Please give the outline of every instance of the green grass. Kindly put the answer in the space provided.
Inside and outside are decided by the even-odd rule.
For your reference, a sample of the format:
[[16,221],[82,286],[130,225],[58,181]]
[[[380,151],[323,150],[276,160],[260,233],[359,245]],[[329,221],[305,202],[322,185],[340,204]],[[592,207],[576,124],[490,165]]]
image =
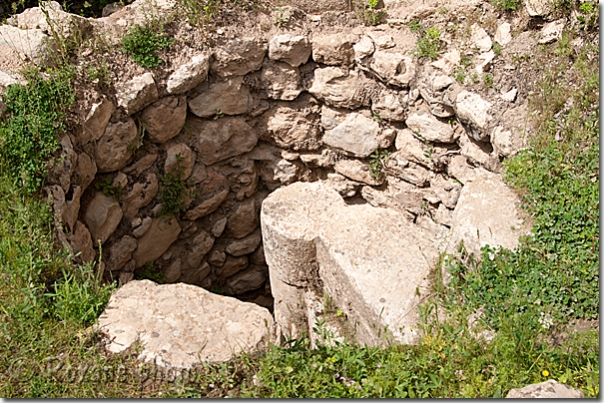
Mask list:
[[412,55],[418,58],[427,57],[432,60],[436,60],[438,58],[441,46],[440,33],[441,35],[440,29],[436,28],[435,26],[431,27],[427,30],[422,25],[417,22],[408,24],[413,32],[419,33],[420,37],[416,43],[416,49],[412,51]]

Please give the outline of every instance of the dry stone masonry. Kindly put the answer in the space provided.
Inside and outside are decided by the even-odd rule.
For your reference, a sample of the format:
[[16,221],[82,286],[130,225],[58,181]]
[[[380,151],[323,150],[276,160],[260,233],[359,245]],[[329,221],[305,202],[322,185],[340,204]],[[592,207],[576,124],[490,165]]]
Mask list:
[[[326,297],[347,317],[347,323],[329,322],[334,332],[373,346],[391,340],[413,344],[418,302],[430,289],[429,278],[443,252],[454,253],[463,239],[466,249],[476,254],[483,245],[514,247],[527,226],[520,217],[516,198],[500,179],[501,160],[523,149],[526,130],[527,95],[506,67],[494,61],[493,40],[505,49],[518,46],[507,21],[497,20],[494,28],[474,21],[466,44],[446,37],[447,47],[435,61],[410,55],[418,38],[403,22],[436,17],[438,8],[416,4],[379,27],[350,26],[334,28],[327,18],[290,8],[291,24],[284,26],[260,19],[249,28],[226,27],[211,34],[201,45],[187,39],[195,30],[183,21],[173,34],[182,39],[158,69],[146,70],[122,58],[115,66],[114,81],[107,90],[87,93],[79,129],[61,139],[64,157],[61,174],[52,176],[47,191],[53,198],[61,238],[84,261],[102,258],[105,278],[117,279],[124,289],[135,276],[152,272],[168,283],[187,283],[274,309],[276,322],[284,336],[310,333]],[[32,8],[0,27],[0,67],[15,52],[40,65],[48,55],[39,46],[43,38],[53,48],[52,37],[43,23],[28,24],[43,13]],[[128,26],[143,21],[144,0],[140,0],[96,21],[71,16],[52,3],[66,29],[118,39]],[[457,83],[452,73],[461,66],[461,55],[472,48],[476,72],[498,72],[502,91]],[[178,196],[179,213],[165,214],[170,178],[176,178],[188,188]],[[471,15],[479,2],[448,2],[449,12]],[[185,285],[162,288],[143,282],[144,293],[193,291]],[[14,68],[0,75],[2,87],[22,80]],[[165,17],[175,5],[166,0],[151,11]],[[553,24],[543,35],[543,42],[555,38],[561,26]],[[188,366],[186,356],[161,359]],[[324,7],[341,10],[349,5],[328,1]],[[313,6],[300,1],[299,7],[308,12]],[[199,298],[214,298],[198,289]]]

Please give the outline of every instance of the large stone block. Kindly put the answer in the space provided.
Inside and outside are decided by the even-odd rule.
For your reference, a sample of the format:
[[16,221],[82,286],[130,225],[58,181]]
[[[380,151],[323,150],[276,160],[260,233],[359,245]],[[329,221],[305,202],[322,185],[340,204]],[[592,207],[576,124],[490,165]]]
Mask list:
[[429,288],[428,274],[438,260],[438,253],[431,234],[413,224],[397,211],[365,205],[347,205],[337,192],[320,182],[308,183],[298,182],[275,191],[263,201],[261,216],[264,249],[271,279],[271,288],[275,301],[275,318],[283,334],[295,337],[306,331],[313,336],[315,301],[321,301],[324,292],[344,314],[347,323],[330,323],[335,328],[344,328],[352,324],[356,325],[356,332],[350,336],[357,342],[372,345],[383,345],[393,341],[408,344],[417,342],[419,336],[415,329],[418,319],[417,306]]
[[186,369],[203,362],[219,362],[228,360],[244,351],[249,352],[266,347],[272,338],[274,324],[272,316],[267,309],[252,303],[243,302],[231,297],[217,295],[196,286],[182,283],[159,285],[149,280],[129,281],[112,295],[105,310],[99,318],[98,328],[107,338],[106,350],[115,353],[121,353],[138,341],[143,346],[138,359],[154,362],[159,366],[177,369]]

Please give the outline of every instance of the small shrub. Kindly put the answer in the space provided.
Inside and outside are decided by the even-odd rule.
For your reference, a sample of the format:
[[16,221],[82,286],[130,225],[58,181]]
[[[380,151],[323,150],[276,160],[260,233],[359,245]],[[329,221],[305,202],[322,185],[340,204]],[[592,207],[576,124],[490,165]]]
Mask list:
[[369,168],[371,176],[376,179],[380,179],[384,173],[382,171],[384,166],[390,155],[390,152],[386,150],[375,150],[373,154],[372,153],[370,157]]
[[[424,26],[419,25],[419,29],[420,37],[416,44],[416,49],[412,53],[416,58],[427,57],[435,61],[438,57],[441,45],[440,36],[441,32],[439,28],[434,27],[430,27],[426,32],[423,27]],[[412,27],[412,32],[414,29]]]
[[487,73],[484,73],[482,77],[484,83],[486,87],[492,88],[493,86],[494,79],[492,75]]
[[502,47],[498,42],[494,42],[493,45],[493,50],[496,56],[500,56],[502,53]]
[[73,71],[69,69],[58,70],[52,71],[49,79],[43,79],[39,69],[30,69],[25,74],[27,85],[16,84],[8,87],[2,95],[3,100],[7,107],[5,118],[0,124],[0,163],[12,179],[20,182],[30,193],[40,189],[46,175],[47,164],[51,158],[60,148],[57,136],[65,131],[66,110],[73,102],[75,97],[72,85]]
[[379,0],[366,0],[366,2],[359,5],[359,10],[357,10],[357,15],[363,22],[367,26],[374,26],[379,25],[382,19],[386,13],[386,9],[378,9]]
[[174,39],[163,35],[162,33],[157,33],[155,28],[143,26],[137,24],[131,28],[122,40],[122,50],[131,57],[134,62],[145,68],[155,68],[164,61],[157,55],[158,50],[169,47],[174,43]]
[[94,185],[96,189],[101,191],[105,196],[114,198],[116,201],[120,199],[123,194],[123,190],[120,185],[116,186],[112,186],[113,179],[108,175],[105,179],[97,181]]
[[453,76],[456,80],[458,82],[461,84],[465,83],[466,75],[467,74],[465,69],[461,67],[459,67],[454,71]]

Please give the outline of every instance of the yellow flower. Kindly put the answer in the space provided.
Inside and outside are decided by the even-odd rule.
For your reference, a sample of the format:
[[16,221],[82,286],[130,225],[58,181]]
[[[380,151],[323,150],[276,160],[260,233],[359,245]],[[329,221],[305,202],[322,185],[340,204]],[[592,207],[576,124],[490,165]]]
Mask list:
[[550,373],[548,372],[550,371],[544,370],[542,371],[542,375],[546,377],[549,376]]

